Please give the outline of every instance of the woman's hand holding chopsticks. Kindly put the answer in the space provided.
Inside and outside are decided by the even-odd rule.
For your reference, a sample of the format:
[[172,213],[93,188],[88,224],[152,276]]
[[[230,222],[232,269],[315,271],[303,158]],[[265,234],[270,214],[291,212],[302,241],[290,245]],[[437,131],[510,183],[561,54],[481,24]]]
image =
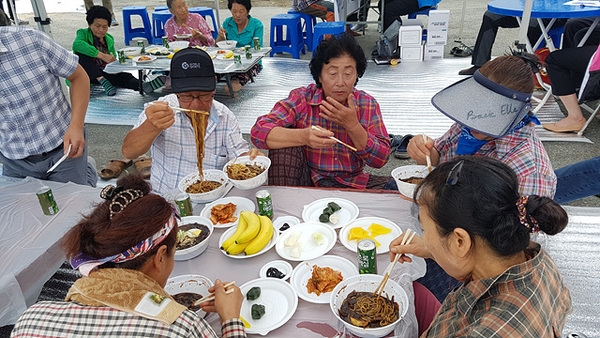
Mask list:
[[244,297],[239,288],[234,284],[228,285],[217,279],[214,286],[210,287],[208,291],[214,294],[214,299],[209,301],[200,303],[202,310],[206,312],[215,312],[219,315],[221,323],[227,320],[240,317],[240,313],[241,307]]
[[401,244],[404,238],[404,234],[403,234],[392,241],[389,246],[390,260],[391,261],[395,260],[396,254],[400,255],[398,263],[412,262],[412,259],[406,254],[412,254],[420,257],[427,258],[431,258],[431,256],[425,245],[423,238],[419,236],[413,236],[411,241],[406,244]]

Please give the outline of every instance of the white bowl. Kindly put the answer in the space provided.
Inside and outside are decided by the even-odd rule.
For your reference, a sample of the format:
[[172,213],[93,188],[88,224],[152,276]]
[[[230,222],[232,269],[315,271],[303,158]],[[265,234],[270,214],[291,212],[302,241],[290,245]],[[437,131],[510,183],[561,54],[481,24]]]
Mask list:
[[414,194],[415,189],[417,185],[415,184],[404,182],[403,179],[407,179],[413,177],[424,178],[428,175],[429,171],[427,166],[423,165],[408,165],[404,166],[398,167],[391,171],[391,175],[394,179],[396,181],[399,192],[405,196],[412,199]]
[[223,40],[225,41],[220,41],[216,43],[217,45],[220,49],[229,50],[234,50],[237,44],[237,41],[233,40]]
[[141,47],[127,47],[122,49],[122,52],[123,50],[125,56],[139,56],[141,51]]
[[252,189],[257,187],[263,184],[267,181],[268,174],[268,170],[271,164],[270,158],[263,156],[258,156],[252,160],[250,160],[249,156],[241,156],[228,162],[223,168],[223,172],[227,175],[227,170],[228,166],[235,163],[248,164],[254,164],[259,165],[265,168],[263,172],[257,176],[246,180],[235,180],[228,177],[233,186],[239,189],[244,190]]
[[386,326],[375,328],[362,328],[343,321],[339,315],[339,310],[343,302],[352,291],[367,292],[374,292],[380,282],[384,277],[380,275],[370,274],[360,274],[346,278],[337,285],[332,292],[330,300],[330,307],[333,313],[343,324],[350,332],[360,337],[382,337],[387,335],[394,330],[397,323],[405,316],[408,309],[408,298],[406,292],[398,283],[391,279],[388,280],[381,295],[386,296],[390,299],[394,296],[394,301],[398,303],[400,307],[399,311],[400,313],[398,320]]
[[169,48],[175,52],[181,49],[187,48],[189,45],[189,41],[171,41],[173,42],[169,42]]
[[207,238],[193,246],[185,249],[180,250],[176,250],[174,259],[178,261],[188,260],[193,258],[199,255],[205,251],[208,246],[209,239],[213,235],[214,229],[212,222],[208,219],[204,217],[200,216],[189,216],[185,217],[182,217],[179,226],[194,223],[198,223],[207,226],[210,232]]
[[[204,180],[215,181],[221,183],[221,186],[211,191],[203,193],[189,193],[191,201],[198,203],[206,203],[211,202],[223,196],[229,181],[227,177],[227,174],[220,170],[214,169],[203,170]],[[192,184],[196,182],[200,179],[198,172],[195,172],[186,176],[179,182],[178,187],[181,192],[186,192],[186,189]]]
[[285,275],[281,280],[285,281],[285,280],[289,279],[293,269],[292,268],[291,264],[286,261],[282,260],[275,260],[270,262],[269,262],[262,266],[259,272],[259,276],[262,278],[276,278],[274,277],[268,277],[267,274],[267,270],[272,267],[276,268],[277,269],[282,273]]
[[[213,286],[213,282],[205,276],[199,275],[189,274],[187,275],[183,275],[172,277],[168,279],[164,289],[168,294],[173,295],[186,292],[197,293],[203,297],[208,295],[209,293],[208,289]],[[199,310],[195,312],[203,319],[207,314],[203,310]]]

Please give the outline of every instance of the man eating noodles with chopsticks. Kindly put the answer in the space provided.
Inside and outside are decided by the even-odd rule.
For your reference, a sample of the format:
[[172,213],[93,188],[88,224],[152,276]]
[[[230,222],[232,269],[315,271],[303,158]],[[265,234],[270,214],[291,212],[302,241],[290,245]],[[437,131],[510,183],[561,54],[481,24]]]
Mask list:
[[[215,100],[216,78],[212,60],[206,52],[195,48],[186,48],[178,52],[173,56],[170,67],[171,85],[173,93],[160,98],[156,101],[145,105],[145,110],[140,114],[137,124],[126,136],[122,148],[122,153],[127,158],[135,158],[144,154],[149,150],[152,158],[151,181],[154,192],[164,194],[176,188],[179,181],[188,174],[197,171],[199,167],[206,169],[221,169],[230,160],[247,154],[252,159],[261,153],[255,148],[251,148],[243,138],[236,117],[226,106]],[[200,146],[197,147],[197,135]],[[196,134],[194,125],[198,127]]]

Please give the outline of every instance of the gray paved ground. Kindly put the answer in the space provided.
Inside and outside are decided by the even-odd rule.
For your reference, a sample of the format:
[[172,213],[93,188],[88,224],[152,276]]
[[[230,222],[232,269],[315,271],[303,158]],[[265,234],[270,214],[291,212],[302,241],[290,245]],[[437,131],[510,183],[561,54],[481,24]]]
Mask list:
[[[462,6],[464,2],[447,0],[440,4],[439,9],[450,9],[451,13],[449,32],[449,42],[445,49],[445,57],[449,58],[454,57],[449,54],[450,49],[458,44],[453,41],[460,39],[468,45],[473,45],[478,31],[483,13],[486,7],[487,0],[469,0],[463,24],[462,34],[460,34]],[[600,155],[600,148],[596,145],[600,138],[600,121],[594,121],[586,131],[585,135],[596,144],[586,144],[570,142],[546,142],[545,146],[555,168]],[[113,126],[93,124],[88,124],[89,146],[89,152],[97,160],[99,168],[110,159],[120,157],[120,146],[129,126]],[[57,42],[69,49],[77,29],[85,26],[85,15],[81,13],[50,13],[49,16],[52,20],[52,33]],[[287,12],[291,1],[279,0],[272,1],[252,1],[255,7],[251,10],[251,14],[261,20],[265,25],[265,35],[264,40],[268,43],[270,17],[275,14]],[[500,55],[505,53],[512,45],[518,34],[518,29],[500,29],[493,51],[493,55]],[[125,5],[146,5],[150,9],[158,5],[164,5],[164,1],[152,0],[145,1],[139,0],[130,0],[126,1],[113,1],[118,21],[122,22],[121,8]],[[369,25],[365,36],[358,37],[357,39],[367,54],[372,50],[379,35],[375,25]],[[117,48],[123,47],[123,29],[121,25],[110,29],[110,33],[115,37]],[[600,198],[592,197],[572,203],[571,205],[600,207]],[[407,162],[392,158],[386,166],[376,172],[389,174],[392,169]],[[187,0],[188,6],[210,6],[212,1]],[[226,8],[226,2],[221,1],[220,6],[221,20],[231,15]],[[20,18],[28,20],[33,24],[33,14],[21,14]],[[309,54],[302,58],[311,58]],[[372,11],[371,18],[376,15]]]

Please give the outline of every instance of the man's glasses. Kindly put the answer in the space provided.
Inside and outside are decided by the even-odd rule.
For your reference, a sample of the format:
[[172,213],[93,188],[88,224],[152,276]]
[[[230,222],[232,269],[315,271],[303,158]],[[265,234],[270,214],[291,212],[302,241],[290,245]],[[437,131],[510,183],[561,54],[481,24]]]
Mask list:
[[186,94],[178,94],[177,96],[180,102],[188,103],[191,102],[195,99],[196,99],[202,102],[208,102],[212,101],[215,95],[213,94],[198,95],[198,96]]
[[457,184],[459,179],[460,173],[462,169],[464,162],[462,159],[461,161],[460,161],[454,165],[449,173],[446,181],[446,185],[452,185],[452,186]]

